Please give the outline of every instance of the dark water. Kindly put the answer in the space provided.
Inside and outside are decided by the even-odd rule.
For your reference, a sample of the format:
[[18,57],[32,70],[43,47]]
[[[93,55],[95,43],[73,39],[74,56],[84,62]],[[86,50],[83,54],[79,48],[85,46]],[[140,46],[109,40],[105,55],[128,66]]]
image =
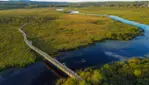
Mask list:
[[[59,61],[63,63],[70,68],[74,70],[82,68],[85,68],[94,66],[101,65],[115,61],[124,61],[131,58],[136,57],[148,57],[149,55],[149,28],[147,25],[141,24],[126,20],[120,19],[118,16],[116,19],[120,21],[125,21],[124,23],[128,24],[133,23],[132,25],[136,26],[145,30],[145,34],[134,39],[129,41],[121,41],[111,40],[107,40],[103,42],[99,42],[84,48],[82,48],[67,52],[64,52],[60,53],[60,55],[55,58],[59,60]],[[16,69],[10,69],[6,71],[5,72],[5,73],[0,72],[0,85],[54,85],[56,79],[58,79],[61,75],[61,73],[51,66],[48,66],[48,69],[47,66],[42,62],[38,62],[26,68],[20,69],[16,71]],[[109,17],[114,19],[115,19],[115,17]]]

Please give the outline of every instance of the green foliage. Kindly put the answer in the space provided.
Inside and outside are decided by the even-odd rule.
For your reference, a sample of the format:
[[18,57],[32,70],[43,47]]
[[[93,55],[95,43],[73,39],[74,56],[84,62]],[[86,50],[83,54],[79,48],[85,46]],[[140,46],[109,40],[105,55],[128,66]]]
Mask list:
[[94,72],[92,76],[91,75],[91,80],[93,83],[93,85],[97,85],[101,84],[104,79],[104,78],[103,74],[99,71],[98,70],[94,70]]
[[20,0],[21,1],[0,1],[0,10],[16,9],[25,8],[29,8],[27,9],[32,8],[36,8],[51,7],[60,7],[58,6],[64,7],[68,7],[68,3],[62,2],[45,2],[47,3],[43,2],[36,2],[27,0],[27,2],[24,2]]
[[97,24],[101,25],[99,24],[105,24],[106,22],[106,20],[98,20],[92,23]]
[[149,79],[147,78],[143,79],[137,79],[136,81],[136,85],[149,85]]
[[140,77],[142,73],[141,72],[141,71],[137,69],[134,71],[134,75],[137,77]]
[[[22,13],[25,11],[23,9],[19,11],[17,10],[0,11],[0,35],[1,33],[0,40],[0,71],[5,69],[7,68],[20,67],[24,67],[35,62],[35,61],[39,59],[35,56],[39,56],[33,52],[26,44],[23,39],[23,36],[18,32],[18,28],[22,25],[26,23],[32,23],[32,24],[36,23],[38,28],[43,23],[51,20],[55,20],[56,17],[57,19],[57,15],[54,11],[52,15],[54,16],[50,16],[50,17],[43,13],[42,15],[38,15],[38,13],[37,11],[36,14],[37,14],[35,17],[34,14],[35,14],[34,12],[38,10],[34,9],[30,10],[25,10],[26,13]],[[38,45],[40,49],[41,49],[50,54],[55,53],[56,50],[52,47],[50,43],[41,39],[37,38],[35,38],[39,36],[34,37],[34,39],[30,38],[35,45],[36,46]],[[45,12],[46,12],[46,10],[41,10]],[[49,11],[49,10],[47,11],[48,13]]]
[[77,85],[78,82],[76,80],[69,78],[71,79],[65,80],[67,81],[63,84],[61,85]]
[[[127,61],[123,63],[121,62],[117,62],[109,64],[107,64],[102,67],[94,69],[88,69],[82,70],[79,72],[80,76],[84,79],[87,85],[148,85],[149,83],[149,73],[148,75],[149,67],[149,59],[147,58],[142,59],[134,58],[132,59]],[[76,85],[80,85],[79,84],[75,82]],[[131,66],[132,63],[135,65]],[[137,68],[142,68],[140,69],[135,69]],[[144,62],[143,64],[140,62]],[[130,62],[131,60],[132,62]],[[63,82],[65,82],[64,80]],[[60,83],[59,85],[61,85]],[[92,78],[89,78],[90,77]]]
[[[53,54],[59,51],[63,51],[77,48],[79,47],[88,45],[95,42],[96,41],[101,41],[107,39],[129,40],[141,34],[140,30],[137,29],[139,28],[132,27],[119,22],[114,21],[106,17],[85,16],[81,15],[71,15],[58,12],[55,11],[55,9],[39,8],[37,9],[24,9],[10,10],[6,10],[0,11],[0,32],[2,36],[0,38],[0,49],[0,69],[3,69],[11,67],[23,67],[29,64],[34,63],[37,58],[36,58],[34,53],[28,47],[24,42],[23,39],[22,35],[18,32],[18,28],[25,23],[29,23],[29,25],[28,25],[22,29],[27,35],[28,39],[30,39],[35,46],[48,53],[49,54]],[[92,79],[98,83],[100,83],[102,75],[98,76],[94,75]],[[90,73],[82,73],[86,78],[87,76],[86,80],[91,80]],[[94,78],[99,78],[100,81],[98,81]]]
[[41,40],[40,38],[35,38],[30,40],[34,40],[32,42],[34,46],[38,47],[40,49],[45,52],[49,54],[52,54],[58,51],[53,47],[51,45],[50,41]]
[[[123,18],[127,18],[126,19],[134,21],[145,24],[149,24],[149,15],[148,17],[149,12],[147,7],[142,8],[138,7],[140,8],[130,7],[129,8],[124,6],[125,7],[121,6],[123,7],[105,7],[107,6],[103,7],[98,7],[94,6],[92,7],[84,8],[80,8],[79,11],[83,13],[87,13],[91,14],[89,13],[98,14],[104,14],[115,15],[119,16]],[[145,4],[147,3],[145,2],[144,2]],[[142,5],[144,4],[139,4]]]
[[0,36],[0,50],[1,48],[0,53],[0,70],[2,70],[6,68],[13,67],[23,67],[27,65],[35,62],[36,58],[29,48],[28,47],[24,42],[22,36],[22,34],[21,36],[17,29],[20,25],[8,24],[0,24],[0,34],[3,36]]
[[[62,51],[73,49],[93,43],[96,41],[101,41],[106,39],[123,40],[128,40],[132,39],[137,36],[141,34],[141,31],[136,28],[132,28],[131,26],[118,22],[113,22],[112,20],[105,17],[84,16],[80,15],[68,15],[66,14],[62,16],[53,20],[48,21],[43,23],[44,22],[38,23],[31,24],[23,30],[29,35],[29,39],[31,36],[31,39],[35,39],[37,35],[43,40],[48,43],[51,43],[51,45],[55,50]],[[104,23],[105,24],[97,24],[91,23],[89,22],[93,22],[96,21]],[[42,21],[41,19],[40,21]],[[116,34],[116,38],[115,36]]]
[[86,85],[86,82],[85,81],[81,81],[80,80],[79,85]]

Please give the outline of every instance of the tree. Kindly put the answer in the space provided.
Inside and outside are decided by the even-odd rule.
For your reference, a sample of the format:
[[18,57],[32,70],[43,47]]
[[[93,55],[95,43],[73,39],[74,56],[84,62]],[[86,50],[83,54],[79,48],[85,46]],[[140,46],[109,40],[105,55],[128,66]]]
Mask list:
[[79,85],[86,85],[86,82],[85,81],[81,81],[80,83],[79,81]]
[[134,71],[134,75],[137,77],[140,77],[142,73],[141,72],[141,71],[137,69]]
[[77,81],[71,78],[72,79],[65,80],[67,81],[63,84],[61,85],[77,85]]
[[101,83],[104,78],[103,74],[99,71],[97,70],[95,70],[91,78],[91,80],[94,85],[101,84]]

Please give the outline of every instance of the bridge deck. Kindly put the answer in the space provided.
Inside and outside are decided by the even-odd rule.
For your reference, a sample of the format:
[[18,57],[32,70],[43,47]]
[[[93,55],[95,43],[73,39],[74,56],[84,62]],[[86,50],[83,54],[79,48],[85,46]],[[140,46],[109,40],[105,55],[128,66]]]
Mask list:
[[20,29],[27,25],[28,24],[25,24],[23,25],[19,28],[18,29],[21,34],[22,32],[22,34],[24,38],[25,43],[33,50],[42,56],[47,60],[57,67],[58,68],[64,72],[69,76],[77,80],[84,80],[82,78],[70,69],[66,67],[66,66],[62,64],[58,61],[50,56],[46,53],[32,45],[28,39],[27,41],[27,37],[26,34]]

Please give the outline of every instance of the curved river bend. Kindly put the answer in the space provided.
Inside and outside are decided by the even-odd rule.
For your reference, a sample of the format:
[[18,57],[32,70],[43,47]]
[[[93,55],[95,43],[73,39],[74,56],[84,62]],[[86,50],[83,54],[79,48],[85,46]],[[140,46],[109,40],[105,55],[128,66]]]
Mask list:
[[[80,69],[81,68],[85,68],[94,66],[101,65],[115,61],[124,61],[133,57],[140,57],[140,56],[144,57],[148,57],[149,55],[149,26],[144,24],[137,23],[133,21],[131,21],[121,18],[117,16],[110,15],[108,17],[113,19],[124,23],[127,24],[139,27],[139,28],[144,29],[145,33],[143,36],[139,36],[136,38],[132,40],[128,41],[107,40],[103,42],[98,42],[94,44],[87,47],[74,50],[72,51],[59,53],[61,54],[55,58],[70,68],[74,70]],[[0,85],[52,85],[52,81],[54,84],[54,81],[58,78],[51,70],[49,71],[45,66],[43,62],[38,62],[34,64],[25,68],[19,69],[10,69],[0,73]]]

